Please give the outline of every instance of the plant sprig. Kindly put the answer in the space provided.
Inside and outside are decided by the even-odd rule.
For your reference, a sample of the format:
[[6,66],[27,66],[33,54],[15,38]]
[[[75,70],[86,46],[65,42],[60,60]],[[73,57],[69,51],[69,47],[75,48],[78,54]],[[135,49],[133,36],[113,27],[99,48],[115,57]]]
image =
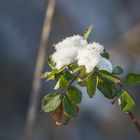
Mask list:
[[[53,117],[56,124],[59,125],[66,125],[72,116],[73,117],[77,117],[78,111],[79,111],[78,104],[81,104],[80,103],[82,99],[82,92],[77,87],[72,84],[75,82],[79,85],[83,87],[86,87],[89,98],[93,98],[95,94],[97,89],[107,98],[113,100],[116,98],[120,101],[120,106],[123,112],[129,112],[135,107],[135,103],[128,93],[125,89],[125,86],[132,85],[136,85],[140,84],[140,74],[131,74],[133,73],[128,74],[123,82],[120,80],[119,75],[123,74],[123,69],[119,66],[114,67],[112,74],[104,70],[100,70],[96,68],[91,72],[86,74],[86,70],[84,66],[79,66],[78,67],[77,62],[75,62],[69,65],[65,66],[60,69],[57,69],[55,63],[50,56],[48,60],[48,63],[51,69],[51,71],[43,73],[41,77],[43,78],[47,78],[48,82],[50,80],[55,80],[56,84],[54,88],[54,93],[48,94],[43,98],[42,103],[42,110],[45,112],[52,112],[54,113]],[[86,40],[88,38],[91,32],[93,26],[89,26],[85,31],[83,36]],[[102,55],[102,57],[109,59],[109,55],[105,50]]]

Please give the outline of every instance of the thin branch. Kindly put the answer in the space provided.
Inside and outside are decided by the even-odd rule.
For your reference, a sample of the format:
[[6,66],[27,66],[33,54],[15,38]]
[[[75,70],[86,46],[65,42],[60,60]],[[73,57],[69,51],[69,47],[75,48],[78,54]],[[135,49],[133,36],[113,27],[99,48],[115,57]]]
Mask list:
[[[132,112],[129,112],[127,113],[131,120],[135,126],[139,134],[140,134],[140,125],[137,119]],[[116,98],[110,103],[115,104],[117,101],[118,103],[118,97]]]
[[116,97],[112,102],[111,100],[111,104],[116,104],[114,103],[118,102],[118,97]]
[[[65,89],[63,93],[65,93],[69,90],[68,89],[72,84],[79,75],[80,74],[80,70],[84,68],[85,67],[81,67],[77,73],[74,77],[69,83],[67,87]],[[71,70],[70,66],[69,69]]]
[[136,127],[140,135],[140,125],[138,121],[135,116],[134,116],[132,112],[129,112],[128,114],[132,121]]
[[[132,112],[128,112],[128,114],[131,120],[135,126],[139,134],[140,134],[140,124],[137,119],[133,114]],[[110,103],[115,104],[116,102],[120,103],[118,101],[118,97],[114,99],[115,100]],[[120,83],[117,84],[121,87],[123,87],[123,83],[120,79]]]
[[79,75],[80,73],[80,70],[71,81],[68,86],[68,89]]
[[32,90],[30,99],[29,104],[29,108],[27,114],[27,118],[26,122],[25,131],[24,140],[31,140],[33,128],[35,122],[38,102],[39,98],[40,84],[40,75],[41,75],[45,60],[47,47],[48,40],[50,32],[52,20],[53,15],[55,7],[56,1],[57,0],[49,0],[48,5],[48,7],[45,14],[44,26],[43,27],[41,39],[40,43],[38,56],[35,69],[34,77],[32,85]]
[[[132,112],[129,112],[128,114],[129,116],[136,128],[140,135],[140,125],[138,121],[135,116],[134,116]],[[71,81],[68,86],[65,90],[64,93],[66,93],[68,89],[79,75],[80,73],[80,71],[78,71],[78,72],[75,76]],[[118,102],[118,97],[117,97],[110,103],[112,104],[116,104],[114,103]],[[119,81],[121,82],[117,84],[121,87],[123,87],[122,81]]]
[[70,82],[67,87],[64,91],[65,94],[68,90],[68,89],[72,84],[79,75],[80,73],[80,71],[78,71],[78,72],[75,76]]

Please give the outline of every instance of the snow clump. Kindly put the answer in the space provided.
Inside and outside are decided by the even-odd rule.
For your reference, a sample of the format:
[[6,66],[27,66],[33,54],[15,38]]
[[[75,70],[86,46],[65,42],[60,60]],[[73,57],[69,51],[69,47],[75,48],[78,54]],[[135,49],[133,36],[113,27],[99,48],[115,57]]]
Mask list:
[[56,68],[60,69],[61,68],[64,66],[68,65],[76,61],[77,61],[78,65],[81,66],[85,66],[86,70],[87,73],[91,72],[96,66],[99,70],[105,70],[111,73],[113,69],[111,62],[107,59],[102,57],[101,55],[104,51],[104,47],[98,43],[95,42],[91,43],[88,44],[87,41],[82,36],[78,35],[73,35],[75,36],[68,37],[66,38],[62,41],[56,44],[55,43],[55,47],[56,51],[52,54],[52,58],[53,60],[56,64]]
[[87,46],[88,43],[87,42],[84,38],[83,40],[83,37],[79,35],[75,35],[71,37],[68,37],[61,42],[59,42],[59,43],[55,45],[56,52],[54,52],[54,54],[52,56],[53,61],[56,62],[56,67],[59,69],[64,66],[67,65],[68,65],[76,61],[77,54],[79,50],[80,49]]

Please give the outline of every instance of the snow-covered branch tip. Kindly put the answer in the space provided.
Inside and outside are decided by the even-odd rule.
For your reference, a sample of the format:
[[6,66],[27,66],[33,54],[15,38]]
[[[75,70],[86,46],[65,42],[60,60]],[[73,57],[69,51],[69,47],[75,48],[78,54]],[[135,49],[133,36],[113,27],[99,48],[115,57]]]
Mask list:
[[96,42],[88,43],[87,40],[92,30],[92,26],[89,26],[85,31],[83,36],[78,35],[74,35],[66,38],[60,42],[55,45],[55,52],[49,56],[48,61],[49,67],[50,65],[51,70],[44,73],[41,77],[43,78],[47,78],[47,80],[55,80],[56,84],[54,87],[54,92],[46,95],[42,101],[42,110],[45,112],[53,112],[53,116],[54,120],[57,125],[63,125],[67,124],[71,117],[76,117],[79,110],[78,105],[82,99],[82,92],[78,89],[76,85],[73,87],[73,82],[87,89],[87,93],[90,98],[94,97],[97,88],[108,100],[116,98],[120,101],[120,106],[123,112],[130,112],[134,108],[135,104],[133,100],[124,88],[129,85],[133,85],[140,84],[140,74],[131,74],[133,73],[128,74],[124,80],[123,85],[119,76],[123,73],[123,69],[119,66],[113,67],[108,54],[102,45]]

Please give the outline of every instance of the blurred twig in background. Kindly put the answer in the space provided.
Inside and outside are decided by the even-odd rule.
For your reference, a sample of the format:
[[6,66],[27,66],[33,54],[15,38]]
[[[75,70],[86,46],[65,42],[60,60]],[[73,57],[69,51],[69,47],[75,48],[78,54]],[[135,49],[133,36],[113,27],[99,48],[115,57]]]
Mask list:
[[30,99],[28,112],[27,115],[27,119],[26,123],[25,130],[24,140],[31,140],[32,133],[35,120],[36,116],[38,101],[39,97],[40,85],[40,75],[41,75],[44,64],[46,53],[47,45],[50,31],[52,19],[55,7],[56,1],[57,0],[49,0],[48,7],[46,11],[45,17],[44,24],[42,32],[41,40],[39,50],[37,61],[35,69],[34,77],[32,86],[32,90]]

